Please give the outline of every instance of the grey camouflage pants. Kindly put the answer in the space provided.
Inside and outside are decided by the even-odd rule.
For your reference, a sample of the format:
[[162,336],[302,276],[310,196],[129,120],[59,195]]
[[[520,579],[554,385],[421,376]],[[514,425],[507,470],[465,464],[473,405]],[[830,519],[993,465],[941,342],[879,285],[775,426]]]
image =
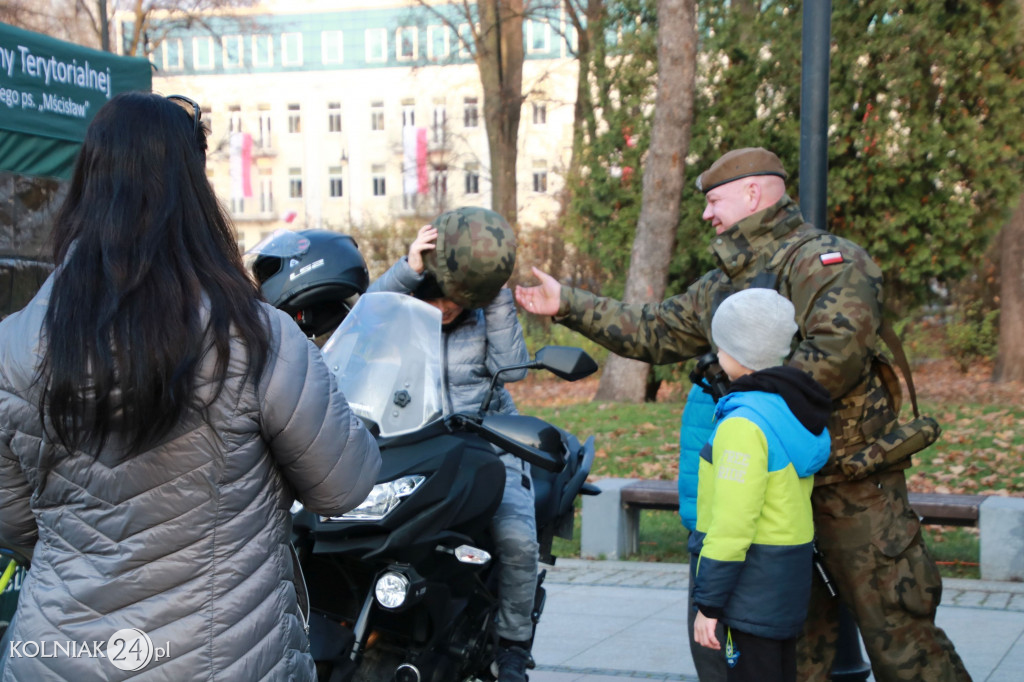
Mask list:
[[539,558],[534,501],[533,482],[524,487],[524,480],[530,481],[529,465],[513,455],[505,454],[500,457],[507,469],[503,498],[490,527],[496,544],[499,562],[499,609],[496,628],[499,637],[518,642],[526,642],[532,638],[533,626],[531,615],[534,599]]

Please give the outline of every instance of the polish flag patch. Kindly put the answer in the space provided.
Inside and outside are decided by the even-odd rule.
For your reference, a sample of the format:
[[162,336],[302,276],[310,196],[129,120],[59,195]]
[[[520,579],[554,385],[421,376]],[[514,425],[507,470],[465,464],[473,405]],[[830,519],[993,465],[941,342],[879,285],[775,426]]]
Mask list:
[[830,252],[819,255],[819,259],[823,265],[832,265],[844,263],[843,255],[839,252]]

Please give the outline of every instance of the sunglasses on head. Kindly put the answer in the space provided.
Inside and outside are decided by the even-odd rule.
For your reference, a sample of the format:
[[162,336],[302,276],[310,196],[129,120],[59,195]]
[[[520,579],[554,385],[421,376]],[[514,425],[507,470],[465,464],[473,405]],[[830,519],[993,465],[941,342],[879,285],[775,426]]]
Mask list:
[[201,110],[199,104],[187,97],[182,95],[170,95],[165,98],[174,102],[187,112],[193,122],[193,135],[198,138],[200,128]]

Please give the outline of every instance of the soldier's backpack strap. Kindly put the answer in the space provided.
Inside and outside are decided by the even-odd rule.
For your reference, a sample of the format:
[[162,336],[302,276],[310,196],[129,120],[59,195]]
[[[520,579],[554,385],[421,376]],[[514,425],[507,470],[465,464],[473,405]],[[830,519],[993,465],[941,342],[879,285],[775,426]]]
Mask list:
[[888,319],[883,316],[883,321],[879,331],[879,335],[889,348],[897,365],[903,375],[906,382],[915,419],[921,417],[916,397],[916,393],[911,370],[900,340]]

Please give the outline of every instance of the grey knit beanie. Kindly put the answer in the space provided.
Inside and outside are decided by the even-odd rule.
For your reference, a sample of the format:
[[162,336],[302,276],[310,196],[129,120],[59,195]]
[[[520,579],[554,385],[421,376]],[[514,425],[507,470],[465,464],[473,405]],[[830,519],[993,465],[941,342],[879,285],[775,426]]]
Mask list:
[[732,294],[721,303],[712,319],[712,339],[719,349],[723,350],[741,365],[755,371],[781,365],[789,354],[793,337],[798,329],[795,319],[795,309],[790,301],[772,289],[752,288]]

